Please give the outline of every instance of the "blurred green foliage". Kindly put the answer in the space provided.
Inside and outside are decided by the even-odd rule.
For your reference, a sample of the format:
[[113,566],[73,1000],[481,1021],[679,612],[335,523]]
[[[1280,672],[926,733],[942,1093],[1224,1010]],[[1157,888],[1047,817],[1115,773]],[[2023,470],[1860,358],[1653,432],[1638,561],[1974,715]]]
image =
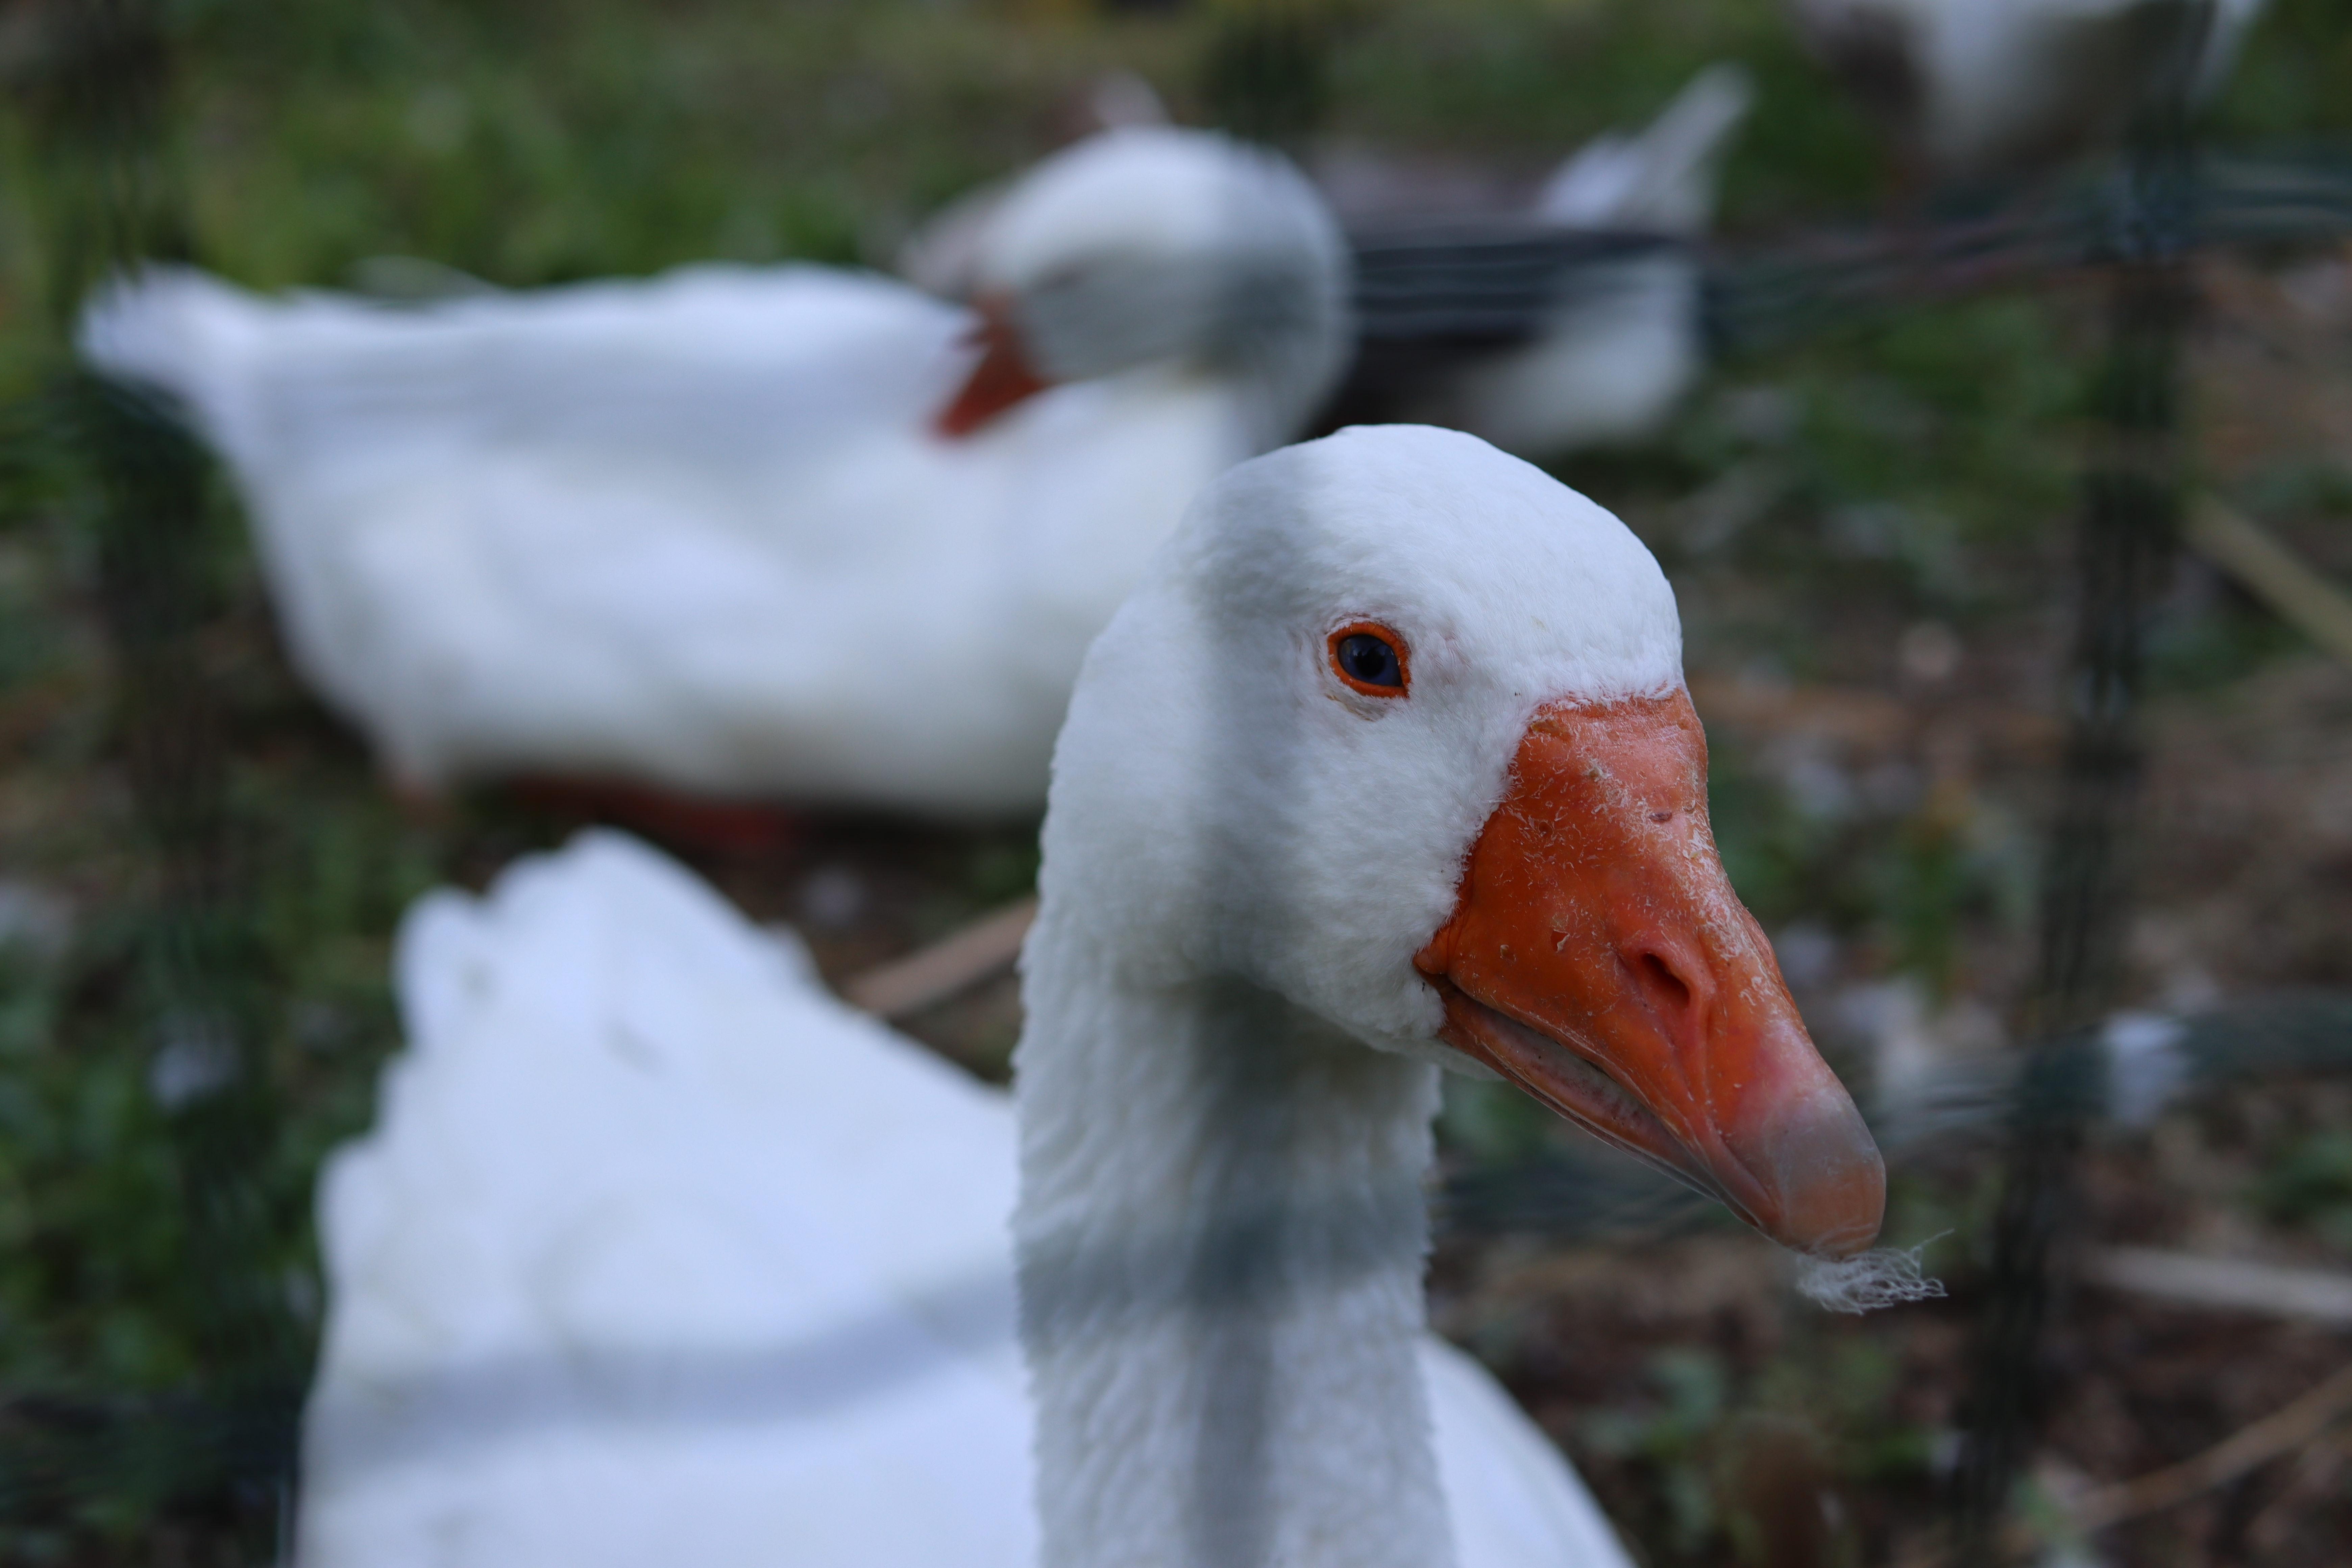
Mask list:
[[1580,1436],[1596,1451],[1617,1458],[1636,1459],[1654,1468],[1660,1479],[1660,1494],[1668,1524],[1666,1545],[1678,1556],[1695,1555],[1711,1544],[1722,1522],[1706,1471],[1707,1447],[1721,1427],[1730,1395],[1729,1374],[1720,1356],[1700,1348],[1677,1348],[1658,1352],[1650,1362],[1647,1376],[1657,1396],[1647,1409],[1612,1409],[1596,1413],[1585,1420]]
[[2309,1226],[2338,1247],[2352,1251],[2352,1131],[2321,1130],[2300,1135],[2283,1146],[2253,1182],[2251,1195],[2257,1208],[2269,1217],[2286,1224]]
[[1652,1478],[1654,1518],[1640,1534],[1669,1560],[1769,1565],[1850,1563],[1861,1560],[1850,1510],[1838,1502],[1842,1491],[1862,1486],[1918,1489],[1928,1480],[1934,1434],[1890,1415],[1901,1365],[1888,1346],[1871,1337],[1811,1335],[1743,1382],[1722,1354],[1702,1346],[1675,1347],[1654,1353],[1645,1369],[1651,1397],[1643,1403],[1592,1413],[1580,1424],[1579,1436],[1591,1452],[1639,1467]]

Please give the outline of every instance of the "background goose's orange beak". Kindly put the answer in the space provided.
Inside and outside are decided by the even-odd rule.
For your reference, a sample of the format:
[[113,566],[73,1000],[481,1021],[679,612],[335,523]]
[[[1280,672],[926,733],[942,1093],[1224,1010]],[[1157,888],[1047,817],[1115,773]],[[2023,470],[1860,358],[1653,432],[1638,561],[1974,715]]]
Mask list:
[[1851,1099],[1812,1046],[1765,937],[1729,886],[1707,825],[1704,734],[1685,693],[1667,697],[1545,708],[1529,722],[1504,795],[1472,848],[1453,915],[1414,961],[1442,994],[1445,1043],[1500,1072],[1561,1114],[1724,1202],[1759,1230],[1794,1249],[1836,1258],[1867,1247],[1880,1227],[1885,1192],[1883,1162]]
[[972,305],[978,317],[971,337],[982,351],[958,393],[936,416],[935,427],[943,437],[961,437],[972,434],[1005,412],[1053,385],[1029,362],[1008,301],[996,297],[982,297]]

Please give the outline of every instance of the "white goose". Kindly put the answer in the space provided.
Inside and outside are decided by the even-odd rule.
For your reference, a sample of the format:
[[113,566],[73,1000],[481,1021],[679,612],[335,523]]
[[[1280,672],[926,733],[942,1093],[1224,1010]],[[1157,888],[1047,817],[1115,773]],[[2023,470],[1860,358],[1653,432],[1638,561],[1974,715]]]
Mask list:
[[1576,269],[1528,345],[1477,360],[1436,382],[1412,409],[1417,417],[1471,432],[1514,453],[1532,458],[1648,437],[1669,416],[1704,367],[1699,258],[1695,247],[1709,226],[1720,156],[1753,100],[1752,83],[1738,66],[1720,63],[1700,72],[1640,135],[1607,134],[1581,148],[1552,173],[1530,211],[1538,221],[1565,229],[1645,231],[1684,243]]
[[293,658],[320,693],[367,732],[395,777],[421,788],[502,773],[630,780],[720,796],[850,802],[966,816],[1034,809],[1077,661],[1194,492],[1236,460],[1285,440],[1321,397],[1349,352],[1344,245],[1310,186],[1280,160],[1204,132],[1135,127],[1097,136],[1038,165],[992,216],[976,258],[982,303],[969,311],[877,276],[811,267],[690,268],[664,277],[396,308],[315,293],[267,301],[189,270],[153,271],[102,294],[83,321],[82,353],[104,372],[161,385],[184,403],[242,489]]
[[2179,68],[2183,45],[2194,49],[2190,91],[2203,97],[2225,80],[2244,33],[2265,0],[1785,0],[1809,47],[1850,83],[1865,106],[1892,125],[1927,163],[1948,175],[1982,176],[2028,168],[2119,135],[2167,70]]
[[[338,1157],[321,1194],[331,1313],[308,1426],[299,1553],[306,1564],[938,1563],[1618,1568],[1626,1561],[1570,1472],[1487,1378],[1423,1328],[1424,1181],[1438,1067],[1510,1077],[1565,1114],[1722,1197],[1776,1238],[1828,1256],[1864,1247],[1879,1224],[1884,1173],[1853,1106],[1816,1054],[1706,836],[1703,741],[1683,689],[1672,595],[1642,545],[1601,509],[1465,435],[1395,426],[1355,430],[1243,465],[1209,491],[1089,654],[1057,752],[1038,921],[1024,960],[1028,1023],[1016,1059],[1019,1144],[1004,1101],[822,994],[802,964],[651,853],[606,835],[509,873],[485,900],[435,894],[403,932],[400,975],[414,1045],[388,1073],[378,1131]],[[1022,1396],[1013,1329],[1015,1268],[1033,1408]]]

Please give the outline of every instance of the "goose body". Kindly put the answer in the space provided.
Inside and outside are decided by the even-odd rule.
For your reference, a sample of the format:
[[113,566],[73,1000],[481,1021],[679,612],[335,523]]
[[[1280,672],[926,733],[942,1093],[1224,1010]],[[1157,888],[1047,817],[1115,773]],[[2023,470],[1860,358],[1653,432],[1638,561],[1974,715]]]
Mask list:
[[[1193,492],[1233,462],[1278,442],[1317,401],[1346,352],[1342,247],[1308,186],[1286,164],[1210,135],[1157,128],[1107,133],[1041,164],[993,212],[977,262],[990,302],[978,313],[877,276],[811,267],[690,268],[661,278],[394,307],[317,293],[267,300],[189,270],[149,272],[102,295],[82,323],[82,352],[99,369],[172,393],[226,461],[252,515],[268,582],[296,663],[327,700],[368,732],[391,772],[416,786],[510,773],[627,779],[716,795],[864,804],[965,816],[1034,810],[1076,662]],[[951,671],[953,700],[926,696]]]
[[1948,174],[1979,177],[2026,169],[2122,134],[2136,111],[2171,79],[2196,96],[2211,92],[2227,75],[2245,30],[2260,12],[2263,0],[1789,0],[1790,12],[1812,50],[1844,77],[1866,106],[1895,129],[1928,164]]
[[1533,458],[1587,446],[1634,440],[1654,432],[1694,383],[1705,365],[1697,242],[1704,237],[1714,204],[1716,174],[1726,142],[1747,111],[1753,89],[1738,67],[1719,64],[1698,75],[1639,135],[1608,134],[1581,148],[1552,173],[1529,212],[1538,222],[1561,229],[1643,232],[1672,243],[1573,269],[1529,343],[1475,360],[1439,379],[1416,406],[1417,417],[1470,432],[1508,451]]
[[1784,1245],[1831,1258],[1867,1246],[1883,1207],[1884,1174],[1859,1115],[1815,1052],[1706,836],[1703,745],[1682,684],[1674,601],[1656,563],[1618,520],[1528,466],[1458,432],[1360,428],[1243,464],[1206,490],[1087,657],[1057,746],[1010,1123],[1003,1101],[822,996],[801,964],[646,852],[605,837],[513,874],[482,903],[440,894],[411,920],[400,958],[412,1048],[389,1072],[378,1131],[336,1161],[321,1194],[331,1313],[308,1425],[300,1543],[308,1564],[933,1562],[1333,1568],[1620,1564],[1623,1558],[1566,1467],[1488,1381],[1427,1335],[1425,1188],[1440,1068],[1507,1078],[1572,1120],[1714,1194]]
[[[512,867],[484,897],[438,891],[410,911],[396,960],[408,1047],[385,1075],[376,1132],[338,1152],[319,1198],[331,1310],[306,1423],[298,1560],[308,1568],[509,1568],[958,1563],[1026,1568],[1037,1559],[1030,1414],[1016,1334],[1012,1237],[1016,1158],[1012,1100],[826,994],[794,942],[752,928],[697,879],[634,838],[592,831],[560,853]],[[1622,1568],[1629,1561],[1572,1470],[1483,1369],[1427,1335],[1417,1347],[1466,1568]]]

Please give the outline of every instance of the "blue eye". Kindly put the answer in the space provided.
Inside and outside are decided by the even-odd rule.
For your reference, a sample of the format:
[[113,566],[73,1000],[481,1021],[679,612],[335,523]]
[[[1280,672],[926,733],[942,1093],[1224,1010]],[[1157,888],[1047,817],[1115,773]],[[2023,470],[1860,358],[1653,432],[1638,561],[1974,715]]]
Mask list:
[[1332,668],[1342,682],[1362,694],[1382,697],[1398,697],[1406,694],[1408,684],[1406,658],[1402,641],[1385,627],[1360,624],[1342,627],[1329,635],[1328,647]]
[[1374,635],[1360,633],[1344,637],[1339,646],[1338,655],[1342,673],[1356,682],[1379,688],[1402,689],[1402,667],[1393,647]]

